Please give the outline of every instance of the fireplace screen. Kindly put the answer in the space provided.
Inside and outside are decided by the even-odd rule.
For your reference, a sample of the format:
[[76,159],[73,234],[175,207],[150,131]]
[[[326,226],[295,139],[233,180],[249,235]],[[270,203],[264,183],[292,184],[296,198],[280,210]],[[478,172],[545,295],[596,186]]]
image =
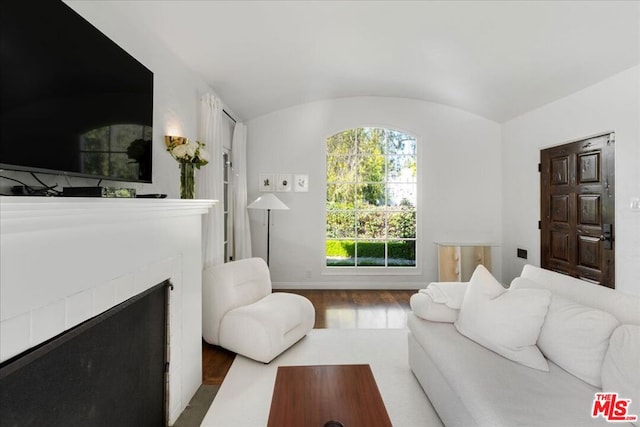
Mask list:
[[168,299],[170,283],[166,281],[85,322],[35,348],[0,364],[0,426],[116,426],[155,427],[167,425],[166,390]]

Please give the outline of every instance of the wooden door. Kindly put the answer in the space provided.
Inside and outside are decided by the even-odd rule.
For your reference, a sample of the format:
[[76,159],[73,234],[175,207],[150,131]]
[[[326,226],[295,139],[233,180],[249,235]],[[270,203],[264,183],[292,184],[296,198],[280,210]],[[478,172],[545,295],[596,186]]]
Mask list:
[[600,284],[615,289],[614,270],[614,252],[615,248],[614,229],[614,134],[612,133],[560,146],[542,150],[540,170],[541,174],[541,253],[542,267]]

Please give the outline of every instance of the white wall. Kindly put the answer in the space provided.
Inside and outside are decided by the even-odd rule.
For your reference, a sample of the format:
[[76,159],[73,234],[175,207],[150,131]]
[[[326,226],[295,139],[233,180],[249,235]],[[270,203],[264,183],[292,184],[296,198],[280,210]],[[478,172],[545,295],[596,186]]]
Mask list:
[[[176,134],[193,139],[197,137],[200,95],[211,90],[198,76],[184,66],[180,60],[154,37],[143,31],[138,23],[130,22],[128,17],[119,10],[119,2],[77,1],[66,1],[66,3],[154,73],[153,159],[153,184],[126,183],[103,181],[102,185],[135,188],[138,193],[167,193],[169,198],[177,198],[179,194],[179,176],[178,163],[166,152],[163,135]],[[95,180],[39,174],[40,178],[50,185],[58,183],[59,188],[70,185],[97,185]],[[32,185],[39,185],[27,173],[3,172],[5,175],[13,177]],[[6,188],[16,184],[4,180],[0,184],[4,193],[10,193]]]
[[519,273],[525,261],[516,258],[516,248],[528,249],[529,263],[540,265],[540,240],[537,225],[540,216],[538,163],[540,150],[609,131],[615,131],[615,193],[616,197],[615,222],[616,290],[640,295],[640,212],[631,210],[630,204],[632,197],[640,197],[640,66],[636,66],[586,89],[514,119],[503,125],[502,165],[503,169],[503,280],[508,282]]
[[[264,115],[248,122],[248,183],[249,203],[258,196],[258,177],[260,173],[309,173],[310,189],[308,193],[276,193],[291,210],[272,212],[270,264],[274,286],[296,288],[335,288],[352,286],[358,288],[418,288],[437,278],[437,255],[434,240],[453,240],[501,242],[501,195],[500,126],[496,123],[466,112],[438,104],[408,99],[370,97],[359,97],[329,100],[301,105]],[[419,215],[418,232],[422,243],[417,274],[388,276],[376,273],[363,276],[328,274],[325,267],[325,138],[343,130],[366,125],[395,128],[415,136],[418,142]],[[266,218],[262,211],[250,211],[253,254],[266,258]],[[501,273],[501,256],[494,256],[498,279]]]

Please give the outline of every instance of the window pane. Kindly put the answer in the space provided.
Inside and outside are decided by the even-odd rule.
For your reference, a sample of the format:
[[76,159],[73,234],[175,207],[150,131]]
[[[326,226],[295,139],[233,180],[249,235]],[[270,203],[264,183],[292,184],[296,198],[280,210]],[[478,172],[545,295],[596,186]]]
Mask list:
[[388,181],[393,182],[417,182],[416,165],[416,159],[412,156],[406,156],[392,156],[388,157],[387,165]]
[[356,150],[356,137],[357,129],[351,129],[338,134],[332,136],[327,139],[327,155],[340,155],[355,154]]
[[366,183],[367,182],[379,182],[385,180],[385,157],[381,154],[374,155],[359,156],[357,171],[357,178],[358,182]]
[[384,154],[386,149],[386,130],[379,128],[362,128],[358,130],[357,138],[358,140],[358,154],[361,155]]
[[126,153],[113,153],[113,152],[109,154],[110,163],[109,168],[109,175],[115,176],[119,176],[123,178],[134,179],[138,178],[139,163],[132,162]]
[[381,211],[359,211],[357,214],[357,238],[386,238],[385,225],[385,214]]
[[352,240],[326,240],[326,265],[338,267],[342,266],[349,267],[353,267],[355,264],[355,242]]
[[327,156],[327,182],[356,182],[356,173],[357,157],[355,156]]
[[326,237],[330,239],[333,238],[355,238],[355,213],[346,211],[331,211],[327,212],[326,223]]
[[224,232],[224,239],[225,245],[226,247],[226,243],[228,240],[228,227],[225,226],[228,224],[228,214],[226,213],[224,213],[224,225],[225,223]]
[[124,124],[122,125],[113,125],[111,131],[111,151],[126,151],[130,144],[137,140],[142,138],[143,132],[143,125]]
[[225,152],[223,155],[223,181],[225,182],[229,182],[229,155]]
[[107,151],[109,144],[110,127],[106,126],[88,131],[80,136],[80,142],[82,150],[91,151]]
[[392,207],[416,207],[416,202],[417,184],[388,184],[387,188],[388,192],[388,205]]
[[415,240],[398,240],[396,241],[389,241],[388,246],[388,266],[413,267],[416,265],[416,261]]
[[389,212],[388,217],[388,234],[389,238],[416,238],[416,211],[407,209],[406,210]]
[[108,168],[109,158],[108,154],[104,153],[94,152],[96,153],[89,152],[81,153],[82,171],[84,173],[99,175],[108,175]]
[[401,154],[416,156],[416,140],[403,133],[396,131],[392,130],[388,130],[387,135],[388,151],[388,155]]
[[355,184],[327,184],[327,209],[332,209],[353,208],[355,201]]
[[356,186],[357,190],[357,198],[355,208],[360,209],[366,209],[379,206],[385,206],[385,184],[373,183],[369,183],[367,184],[360,184]]
[[357,241],[356,246],[356,262],[358,266],[385,266],[385,241]]

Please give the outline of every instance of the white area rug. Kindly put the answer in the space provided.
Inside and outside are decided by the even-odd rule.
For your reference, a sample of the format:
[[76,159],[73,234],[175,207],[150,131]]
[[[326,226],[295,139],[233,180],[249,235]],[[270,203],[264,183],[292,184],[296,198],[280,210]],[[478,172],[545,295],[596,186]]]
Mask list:
[[239,356],[235,360],[201,425],[205,427],[263,427],[267,425],[277,366],[337,364],[369,364],[371,368],[392,423],[395,427],[442,426],[441,422],[408,365],[407,329],[315,329],[305,338],[267,365]]

